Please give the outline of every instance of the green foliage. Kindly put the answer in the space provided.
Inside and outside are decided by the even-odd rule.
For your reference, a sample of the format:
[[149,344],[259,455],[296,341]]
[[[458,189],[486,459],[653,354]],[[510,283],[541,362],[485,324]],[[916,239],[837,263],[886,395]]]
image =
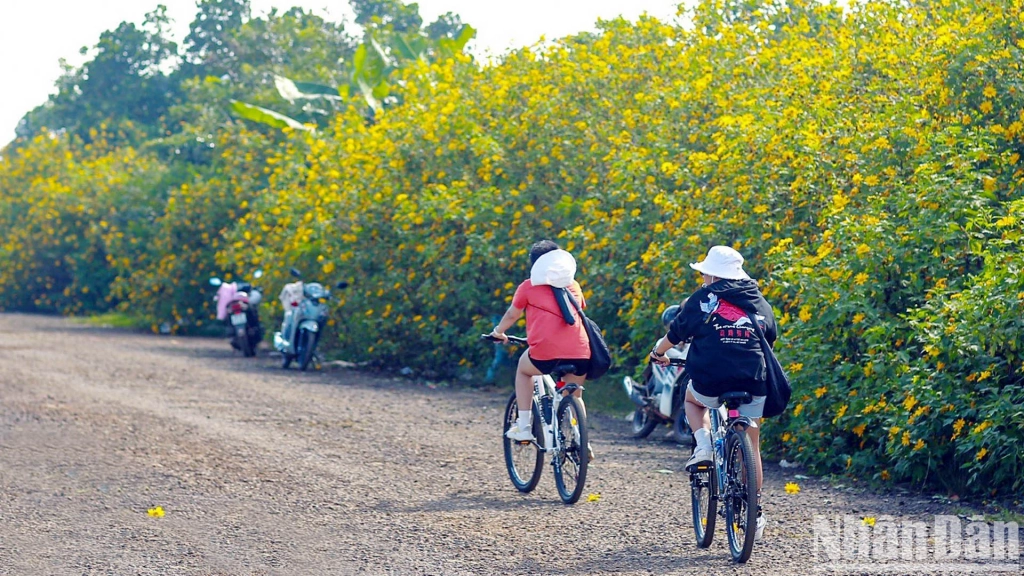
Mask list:
[[[1024,365],[1020,349],[1023,256],[1021,248],[1024,8],[1021,1],[864,1],[845,8],[804,0],[764,3],[707,0],[690,14],[690,26],[673,26],[648,18],[602,22],[600,31],[516,51],[485,67],[461,53],[473,29],[431,33],[399,2],[357,2],[368,28],[362,44],[344,43],[341,31],[295,11],[229,26],[227,78],[197,77],[184,82],[183,101],[169,110],[175,129],[139,151],[46,134],[7,152],[0,164],[0,224],[13,231],[0,252],[0,306],[79,312],[112,307],[191,331],[212,316],[206,278],[264,270],[270,295],[294,265],[316,280],[351,282],[334,303],[334,327],[322,344],[352,361],[408,366],[433,377],[483,372],[492,351],[477,340],[528,273],[527,246],[541,237],[553,238],[576,255],[587,301],[625,371],[653,344],[662,307],[695,290],[698,280],[687,265],[716,243],[737,247],[777,311],[782,331],[778,352],[794,381],[794,407],[765,430],[766,450],[814,469],[941,488],[966,496],[1021,493]],[[225,113],[228,100],[247,101],[237,112],[267,118],[269,109],[318,130],[279,129],[252,132]],[[267,298],[267,319],[281,313],[275,298]],[[308,39],[313,56],[290,47]],[[371,116],[356,97],[377,105]]]

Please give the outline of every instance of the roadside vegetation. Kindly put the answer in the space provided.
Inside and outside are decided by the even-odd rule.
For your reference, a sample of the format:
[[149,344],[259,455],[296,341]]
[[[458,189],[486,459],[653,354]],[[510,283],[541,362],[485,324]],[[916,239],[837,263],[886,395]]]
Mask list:
[[[813,470],[937,488],[952,494],[1007,497],[1024,494],[1024,409],[1022,199],[1024,179],[1024,12],[1021,0],[860,1],[845,8],[809,0],[761,3],[707,0],[672,24],[648,18],[602,22],[600,31],[524,47],[485,65],[463,50],[473,31],[452,14],[425,27],[413,7],[395,1],[354,1],[363,36],[296,9],[250,19],[246,2],[209,2],[182,49],[163,40],[160,9],[141,30],[127,24],[103,36],[83,70],[68,71],[50,102],[27,115],[19,138],[3,149],[0,170],[0,308],[80,314],[115,311],[187,333],[212,321],[208,276],[233,277],[261,267],[271,294],[286,281],[288,267],[352,284],[335,302],[333,350],[354,362],[408,365],[422,374],[445,377],[483,373],[493,351],[477,341],[527,273],[526,249],[536,238],[551,237],[575,254],[591,309],[623,367],[639,362],[657,332],[660,309],[696,289],[698,280],[687,266],[714,244],[731,244],[743,253],[781,319],[780,355],[796,391],[789,413],[766,426],[766,447]],[[100,106],[103,70],[128,94],[146,101]],[[129,65],[111,45],[147,51]],[[277,299],[267,298],[266,318],[278,318]],[[180,63],[171,73],[161,63],[177,53]]]

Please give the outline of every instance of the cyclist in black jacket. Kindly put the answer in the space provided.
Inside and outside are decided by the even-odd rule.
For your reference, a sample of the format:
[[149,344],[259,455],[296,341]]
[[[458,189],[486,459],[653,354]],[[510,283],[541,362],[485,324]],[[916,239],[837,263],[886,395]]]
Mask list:
[[[747,430],[754,448],[759,496],[762,483],[758,422],[763,413],[766,391],[766,365],[759,338],[753,327],[750,314],[756,319],[770,344],[774,345],[777,335],[776,322],[771,308],[762,295],[757,284],[742,270],[743,258],[734,248],[714,245],[702,262],[689,264],[703,275],[703,286],[689,297],[669,327],[668,331],[651,352],[651,360],[662,365],[669,364],[665,353],[670,347],[692,338],[687,358],[687,371],[691,378],[687,388],[684,408],[696,441],[696,447],[686,466],[690,468],[702,462],[711,462],[712,454],[708,408],[719,408],[718,397],[726,392],[745,391],[753,395],[753,402],[740,406],[739,413],[750,418],[755,425]],[[760,539],[765,521],[759,510],[756,537]]]

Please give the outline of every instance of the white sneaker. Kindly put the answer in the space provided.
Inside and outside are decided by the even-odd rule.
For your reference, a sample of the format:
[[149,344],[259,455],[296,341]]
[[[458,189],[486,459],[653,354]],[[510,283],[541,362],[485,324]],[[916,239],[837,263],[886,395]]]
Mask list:
[[685,469],[689,469],[698,464],[705,463],[710,464],[712,461],[712,453],[710,448],[706,448],[696,447],[693,452],[693,453],[685,465]]
[[535,437],[530,429],[523,430],[518,427],[518,422],[512,424],[505,434],[508,439],[521,442],[534,441]]
[[763,536],[763,533],[766,522],[764,515],[762,513],[757,516],[756,523],[755,540],[761,540]]

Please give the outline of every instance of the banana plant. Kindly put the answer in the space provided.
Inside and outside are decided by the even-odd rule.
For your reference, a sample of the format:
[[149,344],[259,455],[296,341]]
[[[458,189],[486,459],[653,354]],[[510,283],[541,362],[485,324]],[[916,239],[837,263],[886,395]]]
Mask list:
[[[349,100],[351,95],[359,94],[373,114],[381,113],[392,90],[388,80],[392,73],[406,62],[417,60],[426,61],[451,58],[463,51],[466,45],[476,35],[476,30],[468,25],[464,25],[454,37],[444,37],[434,41],[418,30],[402,33],[390,32],[383,35],[387,48],[374,35],[369,35],[366,41],[357,48],[353,56],[349,73],[349,83],[336,87],[313,83],[296,81],[275,74],[275,86],[282,98],[291,103],[301,100],[322,100],[341,105]],[[239,101],[232,101],[231,109],[242,118],[279,128],[290,127],[295,129],[312,130],[309,126],[278,112]]]

